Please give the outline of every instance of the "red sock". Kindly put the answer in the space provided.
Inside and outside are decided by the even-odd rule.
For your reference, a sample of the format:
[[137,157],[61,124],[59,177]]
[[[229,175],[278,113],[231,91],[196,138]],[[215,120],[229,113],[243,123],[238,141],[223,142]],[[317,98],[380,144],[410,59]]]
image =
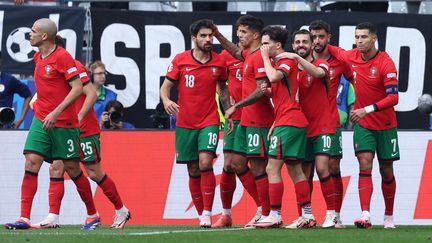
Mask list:
[[271,210],[281,210],[284,187],[283,181],[278,183],[269,183],[269,192],[270,204]]
[[22,184],[21,189],[21,217],[27,218],[30,219],[30,214],[32,206],[32,203],[37,190],[38,184],[38,174],[33,172],[27,171],[25,171],[25,173]]
[[313,167],[310,175],[308,179],[308,183],[311,197],[310,195],[311,199],[312,197],[313,189],[314,185],[313,184],[314,173],[314,169]]
[[212,211],[213,202],[214,200],[215,186],[216,182],[215,177],[213,170],[214,169],[210,169],[205,171],[201,171],[201,184],[203,199],[204,210],[211,211]]
[[335,208],[335,191],[333,181],[330,174],[327,177],[320,179],[321,190],[325,200],[327,208],[327,210],[334,210]]
[[300,181],[295,184],[295,190],[297,201],[297,203],[300,209],[299,215],[300,216],[302,215],[301,210],[301,208],[308,206],[311,206],[310,192],[309,191],[310,189],[308,180],[302,180],[304,181]]
[[394,199],[395,199],[396,185],[395,177],[394,176],[391,178],[386,178],[382,177],[382,182],[381,187],[382,185],[382,191],[385,203],[385,215],[393,215]]
[[98,184],[99,186],[103,191],[105,195],[111,202],[114,206],[116,210],[121,209],[123,206],[123,204],[120,196],[116,188],[114,181],[105,174],[105,175],[102,179]]
[[343,184],[342,180],[341,175],[340,173],[336,174],[332,174],[333,183],[335,187],[335,210],[338,214],[340,212],[343,200]]
[[246,167],[246,170],[243,172],[237,175],[241,182],[243,186],[251,197],[252,197],[255,202],[257,206],[261,206],[261,204],[259,198],[256,184],[253,176],[249,168],[250,167]]
[[50,178],[49,191],[49,213],[55,214],[59,215],[61,204],[62,199],[64,195],[64,179],[62,178]]
[[263,173],[265,174],[255,177],[255,180],[260,201],[262,208],[262,215],[267,216],[269,215],[270,211],[270,207],[269,190],[269,186],[268,177],[266,173]]
[[74,182],[77,188],[77,190],[82,200],[85,204],[87,211],[87,215],[92,215],[97,213],[93,199],[90,184],[88,180],[85,176],[84,177],[82,171],[77,177],[73,178],[71,178]]
[[360,169],[358,186],[360,201],[362,211],[370,211],[370,203],[373,190],[373,188],[371,170],[361,170]]
[[192,200],[196,209],[198,213],[198,215],[201,215],[203,210],[203,200],[201,188],[201,178],[200,176],[194,177],[190,175],[189,176],[189,189],[191,194]]
[[236,176],[234,172],[227,172],[223,170],[220,183],[220,191],[223,209],[231,209],[233,196],[236,186]]

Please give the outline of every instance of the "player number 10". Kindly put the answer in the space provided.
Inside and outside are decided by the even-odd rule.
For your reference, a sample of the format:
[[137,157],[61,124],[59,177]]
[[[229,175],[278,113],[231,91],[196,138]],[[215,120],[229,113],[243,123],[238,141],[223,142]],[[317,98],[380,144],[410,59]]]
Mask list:
[[185,75],[185,81],[186,87],[193,88],[194,86],[194,82],[195,78],[194,75]]

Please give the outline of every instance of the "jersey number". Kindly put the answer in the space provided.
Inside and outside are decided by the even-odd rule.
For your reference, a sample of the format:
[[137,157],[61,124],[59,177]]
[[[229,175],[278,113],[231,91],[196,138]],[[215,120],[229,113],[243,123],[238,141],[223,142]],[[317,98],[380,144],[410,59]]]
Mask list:
[[81,147],[84,154],[86,156],[93,154],[92,142],[91,144],[91,142],[87,142],[85,143],[81,143]]
[[236,74],[237,75],[235,75],[237,79],[241,81],[242,79],[242,75],[241,74],[242,70],[241,69],[237,69]]
[[211,145],[216,146],[218,138],[217,134],[215,133],[210,132],[208,133],[209,139],[208,144]]
[[248,145],[250,147],[254,147],[259,146],[259,135],[257,134],[249,134],[248,137],[248,142],[249,140]]
[[186,87],[191,88],[195,87],[194,86],[195,75],[194,77],[194,75],[185,75],[185,81]]
[[326,149],[330,149],[331,147],[331,137],[329,136],[322,136],[323,142],[323,147]]
[[273,136],[271,139],[271,143],[270,147],[271,149],[275,149],[277,145],[278,139],[276,136]]
[[70,152],[74,152],[75,148],[74,150],[74,144],[72,139],[68,139],[67,142],[67,143],[69,146],[68,151]]

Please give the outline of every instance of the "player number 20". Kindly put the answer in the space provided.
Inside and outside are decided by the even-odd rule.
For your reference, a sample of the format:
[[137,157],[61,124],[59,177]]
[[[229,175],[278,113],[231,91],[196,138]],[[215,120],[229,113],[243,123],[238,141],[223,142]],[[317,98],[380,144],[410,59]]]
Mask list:
[[257,134],[249,134],[248,137],[248,142],[249,140],[248,145],[250,147],[254,147],[259,146],[259,135]]
[[194,86],[194,82],[195,78],[194,75],[185,75],[185,81],[186,87],[193,88]]
[[83,152],[85,156],[91,155],[93,153],[92,144],[91,142],[87,142],[85,143],[81,143],[81,147]]

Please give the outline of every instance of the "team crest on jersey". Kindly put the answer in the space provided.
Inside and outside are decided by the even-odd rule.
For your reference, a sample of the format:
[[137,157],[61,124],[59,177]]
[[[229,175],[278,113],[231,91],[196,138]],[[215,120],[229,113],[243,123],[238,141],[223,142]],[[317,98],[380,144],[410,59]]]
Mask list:
[[333,79],[334,78],[335,70],[332,68],[329,69],[330,79]]
[[45,65],[45,75],[49,77],[52,70],[52,66],[51,65],[47,65],[46,67]]
[[378,69],[374,66],[373,65],[370,69],[370,77],[372,78],[376,78],[377,70]]
[[309,74],[308,73],[306,77],[307,83],[307,87],[310,87],[312,84],[313,77]]
[[215,76],[216,76],[217,72],[217,68],[216,67],[212,67],[211,69],[212,71],[212,75]]

